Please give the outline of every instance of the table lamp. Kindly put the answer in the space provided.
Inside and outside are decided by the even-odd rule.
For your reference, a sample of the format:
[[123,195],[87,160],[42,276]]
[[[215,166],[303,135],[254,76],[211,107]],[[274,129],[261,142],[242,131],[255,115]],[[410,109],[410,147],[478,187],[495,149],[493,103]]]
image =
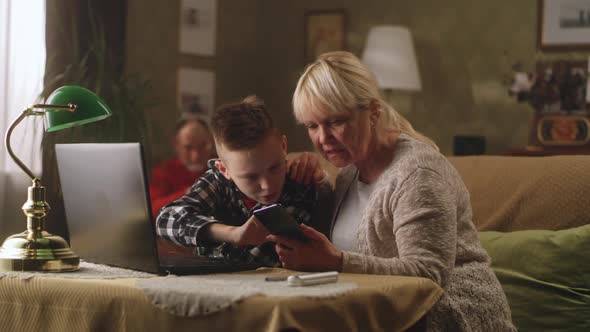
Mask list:
[[32,172],[13,152],[10,145],[10,137],[15,127],[26,117],[32,115],[46,115],[47,132],[52,132],[105,119],[111,115],[109,107],[97,96],[87,89],[77,86],[63,86],[54,91],[47,99],[45,104],[37,104],[29,106],[16,118],[7,131],[5,141],[6,149],[14,161],[32,180],[32,186],[28,187],[28,199],[22,208],[27,218],[27,230],[22,233],[13,235],[7,238],[0,249],[0,271],[31,271],[56,272],[75,271],[79,269],[79,258],[70,248],[67,242],[62,237],[50,234],[44,230],[46,217],[50,207],[45,200],[45,188],[41,183],[40,177],[36,177]]
[[412,38],[408,28],[400,26],[377,26],[370,29],[362,59],[363,63],[371,70],[375,77],[380,88],[384,89],[417,91],[421,89],[421,83]]

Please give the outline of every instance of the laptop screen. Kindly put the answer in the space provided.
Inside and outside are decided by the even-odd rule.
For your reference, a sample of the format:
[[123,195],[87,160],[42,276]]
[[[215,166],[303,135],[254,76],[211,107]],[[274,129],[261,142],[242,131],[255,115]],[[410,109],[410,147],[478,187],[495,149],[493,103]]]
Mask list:
[[155,224],[152,217],[146,175],[140,143],[102,143],[100,144],[56,144],[57,163],[72,248],[82,259],[94,263],[105,264],[155,273],[194,274],[237,271],[260,267],[258,263],[247,262],[239,264],[216,260],[201,256],[158,255],[158,250],[156,246]]
[[139,143],[115,143],[113,144],[56,144],[57,163],[72,249],[86,261],[123,267],[156,273],[160,271],[156,247],[154,225],[152,219],[141,147]]

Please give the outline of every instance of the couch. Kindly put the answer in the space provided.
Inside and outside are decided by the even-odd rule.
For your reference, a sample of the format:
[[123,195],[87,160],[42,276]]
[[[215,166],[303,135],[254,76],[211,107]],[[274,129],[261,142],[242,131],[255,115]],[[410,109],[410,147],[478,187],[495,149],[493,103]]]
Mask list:
[[[513,320],[519,331],[590,331],[590,156],[516,157],[494,156],[448,157],[462,177],[470,194],[473,211],[473,220],[479,232],[481,242],[492,258],[492,267],[501,283],[509,301]],[[337,170],[322,158],[321,162],[333,183]]]
[[590,156],[514,157],[490,156],[470,156],[466,157],[449,157],[450,161],[460,173],[470,193],[474,216],[473,220],[479,232],[481,242],[492,258],[492,266],[506,293],[512,312],[512,318],[519,331],[590,331]]

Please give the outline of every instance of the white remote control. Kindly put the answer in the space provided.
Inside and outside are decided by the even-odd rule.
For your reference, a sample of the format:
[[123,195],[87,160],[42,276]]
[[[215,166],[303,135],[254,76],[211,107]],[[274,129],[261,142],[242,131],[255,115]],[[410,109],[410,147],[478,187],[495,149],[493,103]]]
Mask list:
[[337,282],[338,276],[338,271],[331,271],[329,272],[315,273],[305,274],[299,275],[289,276],[287,280],[289,286],[302,286],[315,285],[329,283]]

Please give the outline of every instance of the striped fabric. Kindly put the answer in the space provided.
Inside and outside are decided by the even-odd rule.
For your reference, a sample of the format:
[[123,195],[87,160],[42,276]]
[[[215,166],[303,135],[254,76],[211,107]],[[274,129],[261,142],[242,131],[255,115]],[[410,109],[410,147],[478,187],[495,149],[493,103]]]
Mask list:
[[[46,332],[81,331],[277,331],[288,328],[297,328],[302,331],[398,331],[405,330],[419,320],[440,297],[443,291],[433,282],[428,279],[388,276],[341,274],[338,280],[357,283],[360,288],[337,297],[321,299],[310,297],[275,297],[255,296],[244,299],[228,309],[211,315],[188,318],[175,316],[158,308],[148,301],[142,290],[134,285],[135,279],[91,280],[52,278],[34,278],[27,280],[6,277],[0,279],[0,331],[42,331]],[[293,273],[282,269],[261,269],[250,273],[260,274],[261,283],[265,275],[277,273]]]

